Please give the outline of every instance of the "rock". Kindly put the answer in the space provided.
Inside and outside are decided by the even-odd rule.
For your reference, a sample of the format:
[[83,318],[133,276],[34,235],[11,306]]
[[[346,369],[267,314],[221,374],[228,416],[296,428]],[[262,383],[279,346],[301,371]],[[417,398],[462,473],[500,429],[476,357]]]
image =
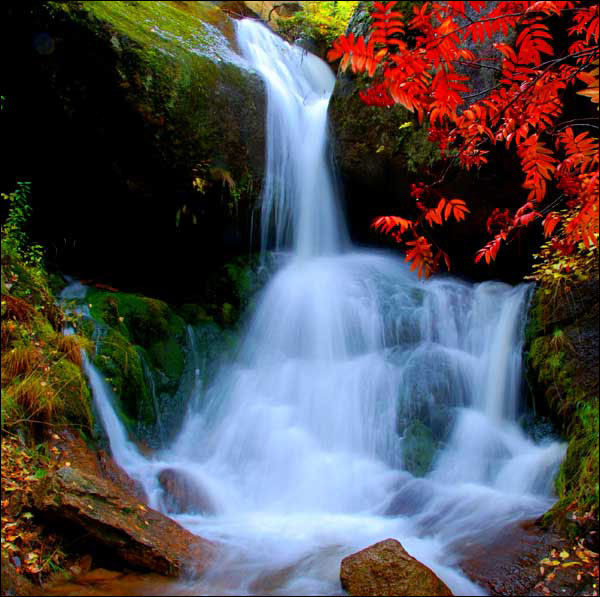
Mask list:
[[113,459],[107,451],[101,450],[95,452],[90,449],[79,434],[67,428],[51,430],[47,435],[48,446],[56,455],[57,459],[61,466],[75,466],[78,470],[85,471],[93,475],[102,477],[118,485],[122,491],[127,493],[134,498],[145,503],[147,502],[147,497],[141,483],[131,478]]
[[147,503],[147,497],[142,484],[138,481],[130,477],[113,459],[105,450],[99,450],[97,454],[98,463],[103,476],[116,484],[132,496],[142,502]]
[[105,551],[119,558],[133,568],[154,571],[171,577],[185,572],[195,575],[201,574],[214,557],[216,548],[213,544],[190,533],[168,517],[147,507],[122,490],[117,484],[88,472],[84,472],[71,467],[63,467],[46,477],[34,495],[34,507],[50,521],[79,529],[86,535],[86,541],[94,545],[94,551]]
[[399,542],[393,539],[387,539],[344,558],[341,565],[341,577],[342,587],[351,595],[360,595],[367,596],[372,595],[433,596],[451,596],[452,592],[430,569],[408,554]]
[[[499,532],[481,538],[480,542],[462,546],[461,569],[470,579],[479,584],[491,595],[510,595],[519,596],[539,594],[535,591],[535,586],[542,578],[539,573],[540,563],[553,549],[570,551],[569,542],[563,538],[554,529],[547,529],[537,522],[525,522],[507,526]],[[564,570],[557,569],[561,572],[561,583],[567,583],[564,573],[570,576],[576,577],[578,566]],[[551,594],[576,594],[576,581],[565,591],[553,590]]]
[[[40,180],[39,197],[55,196],[54,185],[61,186],[60,199],[51,210],[44,200],[35,205],[35,220],[32,224],[44,245],[56,249],[57,266],[64,271],[81,271],[114,287],[148,288],[148,280],[157,280],[154,286],[195,297],[205,274],[220,264],[225,256],[248,251],[251,213],[261,188],[264,166],[265,89],[262,79],[237,56],[234,21],[211,2],[62,2],[27,5],[9,0],[6,6],[11,26],[8,42],[16,56],[6,75],[6,94],[13,98],[5,141],[14,140],[12,156],[5,171],[20,171],[26,163],[33,178]],[[51,41],[50,51],[41,54],[34,40],[40,36]],[[19,141],[25,134],[40,151],[34,155]],[[110,229],[110,243],[101,242]],[[85,187],[85,211],[80,208]],[[192,185],[197,177],[201,186]]]
[[301,2],[290,0],[269,0],[265,1],[244,1],[245,8],[261,19],[274,30],[278,31],[278,20],[291,17],[297,12],[302,9]]
[[402,444],[402,448],[404,468],[415,476],[422,477],[430,470],[436,453],[437,446],[432,431],[419,420],[414,420],[407,428],[404,433]]
[[162,501],[167,512],[173,514],[185,513],[210,514],[215,514],[215,508],[210,497],[198,484],[195,480],[182,471],[170,468],[171,469],[164,469],[159,475],[159,482],[163,491]]

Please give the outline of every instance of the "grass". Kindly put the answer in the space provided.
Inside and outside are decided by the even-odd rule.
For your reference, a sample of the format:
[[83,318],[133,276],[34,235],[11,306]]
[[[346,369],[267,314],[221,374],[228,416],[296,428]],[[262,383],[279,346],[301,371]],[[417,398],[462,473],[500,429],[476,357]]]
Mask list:
[[9,253],[2,253],[2,301],[1,420],[2,430],[21,429],[35,437],[47,425],[68,425],[90,430],[93,424],[92,399],[82,367],[81,349],[90,349],[89,340],[77,335],[65,337],[61,330],[64,314],[55,304],[43,270],[27,266],[16,256]]

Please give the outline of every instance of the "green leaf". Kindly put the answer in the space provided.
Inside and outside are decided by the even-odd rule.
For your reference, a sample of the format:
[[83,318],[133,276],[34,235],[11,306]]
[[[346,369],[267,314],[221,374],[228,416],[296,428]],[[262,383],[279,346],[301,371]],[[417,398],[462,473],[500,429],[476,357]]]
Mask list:
[[37,468],[34,474],[34,478],[40,480],[38,479],[43,479],[47,474],[48,471],[45,469],[43,469]]

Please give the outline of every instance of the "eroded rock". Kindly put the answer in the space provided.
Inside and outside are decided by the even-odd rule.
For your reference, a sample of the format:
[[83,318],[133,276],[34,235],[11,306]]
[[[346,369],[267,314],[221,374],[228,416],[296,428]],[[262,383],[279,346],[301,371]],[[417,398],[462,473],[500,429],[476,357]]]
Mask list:
[[93,474],[65,466],[48,476],[40,486],[34,497],[34,503],[37,510],[48,519],[80,529],[86,534],[88,540],[121,559],[131,567],[158,572],[170,576],[175,576],[185,571],[194,575],[201,574],[214,557],[216,548],[213,544],[188,532],[171,519],[149,508],[124,491],[121,487],[111,481]]
[[342,560],[340,576],[343,588],[351,595],[359,595],[366,596],[373,595],[432,596],[451,596],[452,592],[429,568],[408,554],[399,542],[393,539],[387,539],[364,549],[347,557]]

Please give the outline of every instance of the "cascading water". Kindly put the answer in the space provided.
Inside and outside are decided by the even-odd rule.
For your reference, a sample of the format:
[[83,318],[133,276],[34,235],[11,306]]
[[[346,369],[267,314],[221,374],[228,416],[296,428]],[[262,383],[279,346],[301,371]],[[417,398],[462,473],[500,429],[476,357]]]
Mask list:
[[[143,480],[153,506],[161,507],[157,474],[166,467],[182,470],[211,496],[217,512],[211,515],[181,514],[175,518],[187,528],[226,547],[222,559],[195,589],[196,594],[339,594],[339,564],[342,557],[379,540],[395,536],[409,552],[436,571],[458,595],[483,593],[457,570],[462,546],[494,533],[511,522],[540,515],[551,503],[551,483],[565,448],[556,442],[534,443],[518,428],[522,339],[529,289],[490,282],[474,286],[447,278],[420,283],[400,259],[382,254],[352,251],[343,228],[327,158],[327,104],[335,81],[328,67],[317,58],[283,42],[256,21],[240,21],[236,32],[244,57],[262,76],[268,89],[268,155],[262,206],[262,245],[294,248],[263,292],[232,364],[224,365],[215,380],[191,406],[181,432],[171,446],[152,459],[143,459],[121,436],[119,424],[103,416],[115,458],[135,477]],[[434,458],[417,477],[409,472],[415,428],[425,429]],[[105,387],[92,376],[96,395],[106,406]]]

